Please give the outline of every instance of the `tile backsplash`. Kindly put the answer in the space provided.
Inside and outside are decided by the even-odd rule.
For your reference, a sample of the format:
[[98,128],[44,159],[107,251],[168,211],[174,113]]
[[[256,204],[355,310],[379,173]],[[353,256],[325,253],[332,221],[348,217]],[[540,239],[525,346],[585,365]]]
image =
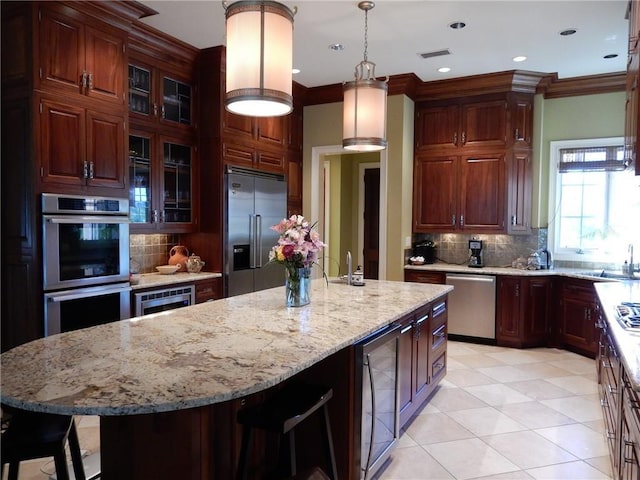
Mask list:
[[130,234],[130,257],[139,263],[141,267],[140,273],[152,273],[156,272],[155,267],[159,265],[166,265],[169,257],[169,252],[173,246],[180,244],[180,234]]
[[[469,234],[452,234],[448,233],[415,235],[414,241],[430,240],[436,242],[436,256],[439,261],[454,264],[467,264],[469,257],[468,241],[472,239],[479,239],[483,241],[483,257],[485,266],[511,266],[513,261],[519,257],[527,258],[532,252],[546,247],[547,229],[534,229],[530,235],[521,235],[515,236],[511,235]],[[407,254],[411,256],[410,249]]]

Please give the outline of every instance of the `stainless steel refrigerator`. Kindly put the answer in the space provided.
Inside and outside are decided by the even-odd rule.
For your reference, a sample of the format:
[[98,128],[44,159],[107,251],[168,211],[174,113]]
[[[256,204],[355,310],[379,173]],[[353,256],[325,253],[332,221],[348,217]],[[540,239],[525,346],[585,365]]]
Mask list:
[[224,267],[226,296],[232,296],[284,285],[285,275],[283,266],[275,263],[269,264],[269,251],[278,242],[279,235],[270,228],[287,216],[287,191],[285,177],[234,167],[228,167],[225,174],[226,202],[226,230],[224,246]]

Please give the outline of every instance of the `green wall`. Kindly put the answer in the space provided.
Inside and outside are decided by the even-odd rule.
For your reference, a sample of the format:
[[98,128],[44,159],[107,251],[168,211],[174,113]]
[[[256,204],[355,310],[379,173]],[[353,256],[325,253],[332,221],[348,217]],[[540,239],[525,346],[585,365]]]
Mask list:
[[543,100],[542,95],[537,95],[534,104],[534,154],[534,186],[532,226],[546,228],[548,221],[548,199],[550,148],[550,141],[624,136],[625,92],[569,97]]

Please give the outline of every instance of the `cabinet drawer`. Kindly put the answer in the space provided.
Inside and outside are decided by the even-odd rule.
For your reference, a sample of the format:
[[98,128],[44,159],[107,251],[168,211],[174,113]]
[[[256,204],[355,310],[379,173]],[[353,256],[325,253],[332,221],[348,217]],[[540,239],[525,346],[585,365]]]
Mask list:
[[446,373],[446,349],[431,363],[431,380],[432,382],[442,376]]
[[567,281],[566,279],[562,284],[562,297],[565,298],[569,297],[579,299],[584,299],[588,301],[593,301],[595,293],[592,281],[584,280],[576,280]]
[[446,345],[446,339],[447,341],[446,333],[447,335],[446,328],[446,323],[442,322],[439,326],[433,327],[432,332],[432,340],[430,348],[434,351],[443,346]]
[[198,281],[195,285],[195,302],[196,304],[205,302],[210,300],[214,300],[220,298],[219,289],[219,281],[216,279],[211,279],[209,280],[204,280]]

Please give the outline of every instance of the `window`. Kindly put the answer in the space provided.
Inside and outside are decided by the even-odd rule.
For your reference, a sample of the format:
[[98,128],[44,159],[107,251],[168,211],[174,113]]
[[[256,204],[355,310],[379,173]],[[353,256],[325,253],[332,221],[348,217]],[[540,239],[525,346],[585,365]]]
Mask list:
[[625,169],[623,142],[622,138],[595,139],[551,142],[549,196],[549,221],[548,246],[558,260],[581,261],[621,264],[628,258],[627,249],[630,243],[638,242],[640,238],[640,177],[635,177],[632,169]]

